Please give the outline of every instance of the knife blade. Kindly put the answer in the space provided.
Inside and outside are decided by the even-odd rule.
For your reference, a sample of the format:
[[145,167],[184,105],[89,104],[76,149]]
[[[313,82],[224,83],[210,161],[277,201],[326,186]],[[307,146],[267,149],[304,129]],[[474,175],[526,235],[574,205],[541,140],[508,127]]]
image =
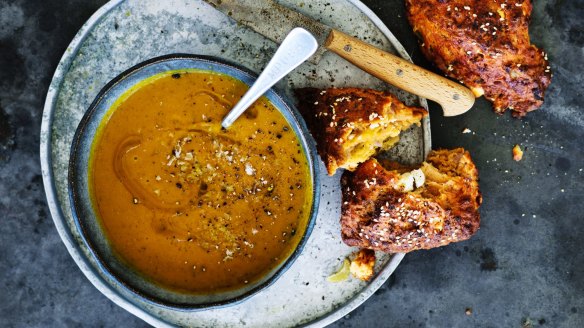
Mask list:
[[384,81],[411,93],[434,101],[440,104],[443,110],[444,116],[453,116],[462,114],[471,108],[475,100],[474,95],[469,89],[458,83],[417,66],[406,60],[384,51],[353,37],[319,22],[294,10],[281,5],[272,0],[203,0],[239,23],[249,27],[253,30],[278,43],[295,27],[301,27],[312,33],[318,42],[319,48],[310,60],[316,64],[324,52],[328,50],[333,52],[370,74]]

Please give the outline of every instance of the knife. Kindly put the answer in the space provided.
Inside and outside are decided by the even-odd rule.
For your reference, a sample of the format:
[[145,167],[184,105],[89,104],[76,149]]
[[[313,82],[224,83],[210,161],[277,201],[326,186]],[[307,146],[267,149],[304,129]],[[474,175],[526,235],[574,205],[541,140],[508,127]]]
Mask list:
[[411,93],[434,101],[441,105],[445,117],[463,114],[473,106],[475,99],[474,94],[467,88],[460,84],[415,65],[411,62],[379,49],[356,38],[334,29],[300,13],[279,4],[272,0],[203,0],[241,24],[243,24],[279,44],[294,27],[301,27],[312,33],[318,42],[319,48],[310,61],[317,63],[323,53],[328,50],[333,52],[370,74],[384,81]]

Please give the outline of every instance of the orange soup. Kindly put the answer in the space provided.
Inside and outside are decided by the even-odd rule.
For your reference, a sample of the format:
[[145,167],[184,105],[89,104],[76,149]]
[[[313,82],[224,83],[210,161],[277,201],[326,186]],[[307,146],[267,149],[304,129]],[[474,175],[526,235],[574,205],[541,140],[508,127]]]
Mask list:
[[312,203],[312,184],[307,160],[296,135],[281,113],[264,97],[259,100],[227,130],[221,130],[220,121],[249,88],[243,82],[227,76],[205,71],[183,71],[162,74],[149,79],[126,93],[110,110],[108,119],[100,127],[92,150],[90,166],[92,198],[106,236],[119,258],[151,281],[174,290],[190,293],[205,293],[237,288],[260,278],[288,257],[298,244],[306,228]]

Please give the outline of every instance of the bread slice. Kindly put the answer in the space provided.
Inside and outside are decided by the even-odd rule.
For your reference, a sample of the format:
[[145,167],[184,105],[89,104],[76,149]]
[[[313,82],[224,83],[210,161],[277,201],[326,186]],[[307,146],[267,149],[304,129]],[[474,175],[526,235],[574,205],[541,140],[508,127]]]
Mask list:
[[400,165],[394,162],[379,162],[375,159],[371,159],[359,166],[355,172],[345,172],[341,178],[343,200],[341,217],[342,239],[347,245],[393,253],[433,248],[470,238],[478,229],[480,222],[479,207],[482,201],[478,183],[478,172],[468,152],[461,148],[450,150],[437,150],[430,153],[427,160],[417,169]]
[[334,88],[323,90],[311,88],[296,89],[296,94],[299,101],[299,107],[317,144],[318,152],[326,166],[329,175],[333,175],[338,168],[353,170],[361,163],[373,156],[379,149],[388,149],[398,141],[400,132],[406,130],[413,124],[420,124],[421,119],[428,114],[426,110],[420,107],[408,107],[388,92],[355,88]]
[[485,98],[492,102],[495,112],[501,114],[510,109],[514,117],[521,117],[543,105],[546,90],[551,82],[552,74],[546,53],[531,43],[528,29],[533,5],[531,0],[512,1],[442,0],[405,0],[407,17],[416,35],[420,37],[421,49],[425,56],[447,75],[462,82],[472,90],[477,98],[484,94]]

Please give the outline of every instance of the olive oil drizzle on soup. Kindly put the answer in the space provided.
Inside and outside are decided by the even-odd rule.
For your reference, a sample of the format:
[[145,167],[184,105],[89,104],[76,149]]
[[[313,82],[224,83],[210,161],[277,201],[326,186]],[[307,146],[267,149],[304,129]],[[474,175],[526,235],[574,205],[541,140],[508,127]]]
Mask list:
[[188,293],[199,293],[233,289],[258,279],[276,266],[292,252],[303,235],[310,215],[312,188],[307,161],[295,134],[284,118],[264,96],[227,130],[221,130],[219,122],[249,88],[240,81],[226,76],[204,71],[189,71],[156,76],[128,93],[111,110],[111,118],[99,128],[98,137],[93,147],[90,164],[92,198],[108,240],[119,257],[144,276],[165,287]]

